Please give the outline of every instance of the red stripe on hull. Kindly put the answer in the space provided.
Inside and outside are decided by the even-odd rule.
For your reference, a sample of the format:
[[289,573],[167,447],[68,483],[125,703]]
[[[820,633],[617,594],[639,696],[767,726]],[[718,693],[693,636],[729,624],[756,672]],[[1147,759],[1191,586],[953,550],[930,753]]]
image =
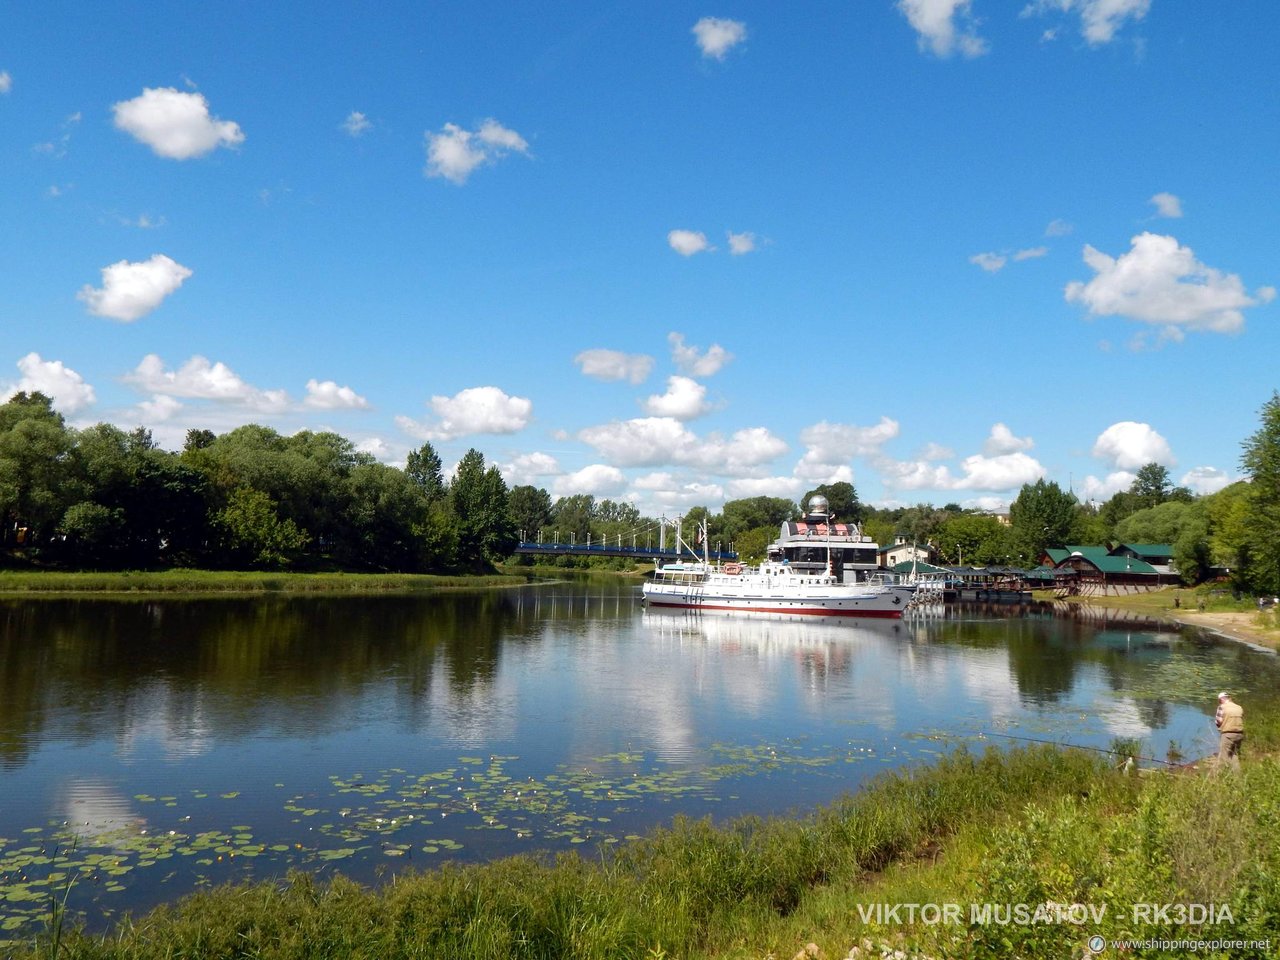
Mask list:
[[763,613],[797,615],[835,616],[901,619],[903,610],[897,609],[876,610],[868,609],[792,608],[776,607],[742,606],[701,602],[676,602],[646,598],[646,603],[655,606],[673,607],[685,609],[722,610],[747,613]]

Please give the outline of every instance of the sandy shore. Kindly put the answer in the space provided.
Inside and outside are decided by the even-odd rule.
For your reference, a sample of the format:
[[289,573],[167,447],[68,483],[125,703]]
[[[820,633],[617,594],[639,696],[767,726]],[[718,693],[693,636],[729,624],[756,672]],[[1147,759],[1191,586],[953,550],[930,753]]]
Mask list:
[[1232,639],[1272,650],[1280,650],[1280,637],[1275,630],[1265,630],[1258,627],[1254,621],[1255,615],[1251,613],[1223,612],[1196,612],[1180,611],[1168,618],[1179,623],[1206,629]]

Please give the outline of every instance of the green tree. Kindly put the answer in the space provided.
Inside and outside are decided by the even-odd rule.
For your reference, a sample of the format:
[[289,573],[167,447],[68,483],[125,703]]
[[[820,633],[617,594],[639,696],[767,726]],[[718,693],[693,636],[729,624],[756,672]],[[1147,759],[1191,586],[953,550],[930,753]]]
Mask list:
[[1190,584],[1195,584],[1207,578],[1211,571],[1213,564],[1210,543],[1208,512],[1202,508],[1182,526],[1178,536],[1173,542],[1172,562],[1183,582]]
[[796,505],[788,499],[763,496],[726,501],[722,509],[722,525],[719,532],[727,539],[735,542],[747,531],[763,528],[772,530],[772,536],[776,537],[783,523],[796,518],[797,514]]
[[1005,535],[1006,528],[992,516],[980,514],[962,513],[948,517],[940,525],[937,532],[936,541],[940,555],[946,562],[956,564],[964,562],[970,565],[1003,565],[1009,562],[1011,555]]
[[[66,469],[68,490],[83,498],[81,516],[64,517],[61,526],[67,537],[59,550],[61,561],[75,565],[83,560],[98,565],[146,567],[168,562],[193,562],[207,539],[207,509],[204,477],[184,464],[179,456],[156,448],[148,431],[140,428],[128,433],[108,424],[100,424],[74,433],[74,447]],[[119,520],[110,538],[104,537],[102,525],[88,522],[83,504],[94,504]]]
[[427,442],[417,450],[410,452],[407,458],[405,471],[409,478],[420,487],[429,501],[434,502],[444,498],[446,490],[442,469],[442,461],[432,444]]
[[225,507],[216,513],[214,525],[224,538],[228,555],[231,559],[255,568],[279,569],[287,566],[306,545],[309,537],[290,519],[280,517],[275,504],[264,491],[243,487],[232,492]]
[[187,430],[185,437],[184,451],[193,451],[208,448],[216,439],[216,435],[212,430],[192,428]]
[[508,489],[497,467],[486,468],[483,455],[471,448],[460,460],[449,488],[449,497],[456,520],[458,535],[458,561],[464,568],[474,570],[488,569],[510,556],[518,543],[516,529],[510,514]]
[[1155,462],[1151,462],[1140,468],[1129,490],[1143,507],[1154,507],[1171,500],[1182,502],[1190,502],[1192,494],[1186,487],[1174,487],[1167,468]]
[[765,559],[768,545],[778,537],[779,528],[769,527],[758,527],[738,533],[734,540],[734,546],[740,558],[746,563],[758,563]]
[[1115,531],[1115,538],[1123,543],[1136,544],[1174,544],[1189,524],[1194,523],[1207,529],[1205,518],[1205,508],[1203,504],[1169,500],[1152,507],[1136,511],[1118,524]]
[[51,399],[43,394],[20,392],[0,407],[0,518],[3,522],[0,542],[15,543],[21,533],[25,545],[40,545],[48,538],[70,504],[80,499],[79,492],[68,484],[67,465],[74,440],[61,415],[53,410]]
[[511,488],[509,503],[512,519],[521,535],[526,540],[537,541],[542,530],[549,526],[552,516],[552,501],[548,492],[544,489],[528,485],[519,485]]
[[1062,490],[1057,483],[1042,479],[1033,484],[1024,484],[1010,508],[1010,517],[1015,536],[1014,543],[1020,560],[1024,563],[1034,562],[1048,546],[1060,547],[1073,541],[1076,534],[1076,511],[1078,502],[1073,494]]
[[359,464],[352,468],[347,478],[348,496],[347,530],[342,543],[343,553],[365,566],[386,570],[417,570],[425,567],[427,558],[423,554],[421,532],[428,515],[429,503],[420,486],[400,470],[376,462]]
[[125,530],[125,519],[123,511],[118,508],[109,508],[97,503],[85,501],[73,505],[66,510],[56,530],[66,538],[66,547],[78,560],[78,566],[92,566],[107,562],[116,551],[116,547]]
[[1149,462],[1139,469],[1130,487],[1130,491],[1149,507],[1160,504],[1167,499],[1173,487],[1168,468],[1156,462]]
[[922,544],[936,540],[942,525],[948,518],[944,512],[930,505],[921,503],[904,510],[895,525],[895,535],[902,534],[911,542]]
[[587,493],[557,499],[551,511],[551,522],[561,543],[586,543],[589,535],[593,534],[593,526],[595,518],[595,498]]
[[1239,481],[1206,498],[1205,504],[1210,526],[1209,542],[1210,554],[1213,564],[1230,570],[1233,581],[1239,586],[1248,587],[1247,575],[1250,553],[1250,535],[1249,500],[1252,487],[1247,481]]
[[841,481],[830,484],[822,484],[806,493],[800,501],[801,512],[806,512],[809,501],[815,495],[824,496],[828,501],[831,516],[840,522],[851,523],[860,523],[864,513],[855,488],[851,483]]
[[867,519],[862,525],[863,534],[870,537],[881,547],[893,545],[895,538],[896,522],[882,516],[875,516]]
[[1247,583],[1256,590],[1273,594],[1280,593],[1280,392],[1274,392],[1272,398],[1265,403],[1260,413],[1261,422],[1258,430],[1243,442],[1240,462],[1243,471],[1249,478],[1249,491],[1247,499],[1248,555],[1245,575]]

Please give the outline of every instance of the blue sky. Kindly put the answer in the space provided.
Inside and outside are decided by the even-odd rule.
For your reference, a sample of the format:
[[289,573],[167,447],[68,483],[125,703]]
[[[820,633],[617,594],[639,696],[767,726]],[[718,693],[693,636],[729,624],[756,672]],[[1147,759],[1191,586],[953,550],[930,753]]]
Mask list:
[[515,483],[632,502],[653,516],[757,494],[795,498],[819,483],[847,480],[873,505],[952,502],[998,510],[1040,476],[1103,500],[1152,460],[1201,493],[1238,478],[1240,445],[1280,381],[1275,286],[1280,283],[1280,74],[1274,51],[1280,6],[1264,0],[1222,6],[1189,0],[881,0],[797,4],[230,3],[189,5],[51,2],[10,6],[0,18],[0,396],[42,388],[73,424],[147,425],[163,447],[177,449],[191,426],[223,432],[243,423],[339,432],[389,464],[429,439],[449,466],[473,446]]

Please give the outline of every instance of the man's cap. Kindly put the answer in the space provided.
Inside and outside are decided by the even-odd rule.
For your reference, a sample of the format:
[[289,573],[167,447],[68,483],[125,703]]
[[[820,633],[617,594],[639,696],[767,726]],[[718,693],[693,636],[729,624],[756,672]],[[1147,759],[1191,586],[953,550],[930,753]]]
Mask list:
[[1229,693],[1225,692],[1220,692],[1218,696],[1218,700],[1229,699],[1230,697]]

